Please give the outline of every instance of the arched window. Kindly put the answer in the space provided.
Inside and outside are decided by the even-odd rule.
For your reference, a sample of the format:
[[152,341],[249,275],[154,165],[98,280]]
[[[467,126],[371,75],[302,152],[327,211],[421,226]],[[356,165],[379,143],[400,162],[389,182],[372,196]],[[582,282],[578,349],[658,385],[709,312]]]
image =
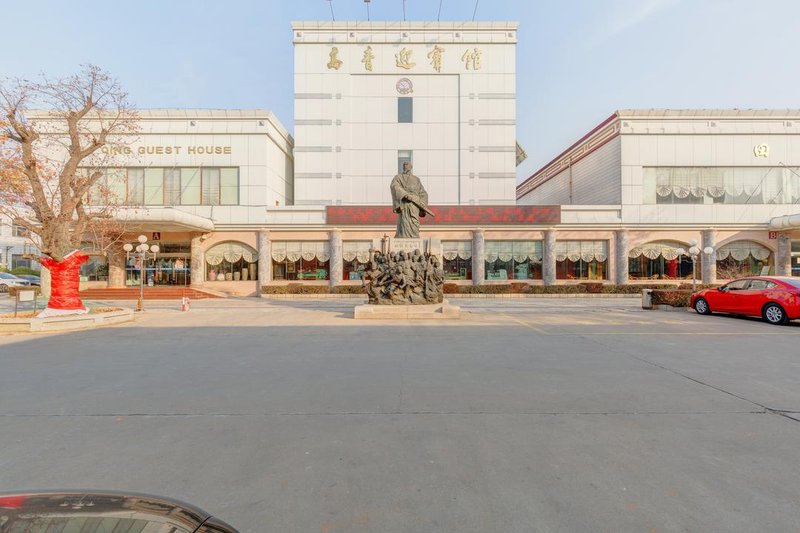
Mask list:
[[556,279],[564,279],[597,280],[607,279],[608,251],[608,241],[557,241],[555,249],[556,253]]
[[258,272],[258,253],[248,245],[237,242],[226,242],[215,245],[205,252],[206,268],[206,280],[211,281],[240,281],[257,280]]
[[[691,258],[686,251],[690,247],[676,241],[654,241],[631,249],[628,255],[629,279],[665,279],[690,279],[692,275],[692,265]],[[678,254],[681,249],[685,250],[683,254]]]
[[770,274],[773,268],[774,260],[774,253],[765,246],[753,241],[735,241],[720,247],[717,251],[717,279],[734,279],[739,277],[753,275]]

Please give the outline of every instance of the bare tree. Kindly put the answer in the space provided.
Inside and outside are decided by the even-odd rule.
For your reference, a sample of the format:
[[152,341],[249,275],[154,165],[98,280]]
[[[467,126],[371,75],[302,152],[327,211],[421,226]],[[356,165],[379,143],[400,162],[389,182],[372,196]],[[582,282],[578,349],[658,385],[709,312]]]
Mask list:
[[104,147],[131,144],[138,129],[137,115],[117,81],[97,66],[87,66],[78,74],[59,80],[42,79],[38,81],[7,79],[0,83],[0,106],[5,122],[2,127],[0,156],[5,162],[6,170],[0,185],[0,211],[29,232],[34,238],[42,253],[59,262],[71,251],[79,248],[86,234],[98,232],[97,225],[106,223],[114,217],[111,212],[118,202],[113,193],[101,180],[104,176],[103,168],[110,163],[110,157]]
[[106,247],[121,234],[121,228],[114,218],[114,211],[125,199],[124,182],[122,191],[109,185],[104,169],[114,164],[114,154],[125,153],[118,149],[132,143],[138,130],[138,116],[118,82],[99,67],[88,65],[77,74],[61,79],[50,79],[44,76],[37,80],[5,79],[0,82],[0,192],[0,212],[26,230],[43,254],[53,260],[46,264],[61,263],[72,251],[80,249],[85,239]]

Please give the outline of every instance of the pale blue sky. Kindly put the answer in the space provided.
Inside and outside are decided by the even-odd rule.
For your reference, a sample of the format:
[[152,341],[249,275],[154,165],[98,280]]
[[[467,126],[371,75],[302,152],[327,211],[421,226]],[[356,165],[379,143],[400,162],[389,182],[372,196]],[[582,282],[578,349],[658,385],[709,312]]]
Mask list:
[[[520,22],[517,62],[517,135],[530,157],[517,171],[522,180],[618,108],[685,107],[800,108],[800,30],[800,0],[479,0],[476,20],[511,20]],[[327,0],[229,0],[223,1],[153,0],[120,1],[60,0],[3,0],[3,52],[0,56],[0,76],[62,75],[75,71],[80,63],[97,63],[118,77],[138,107],[270,108],[291,132],[293,128],[291,20],[331,20]],[[436,20],[440,0],[405,0],[407,20]],[[476,0],[442,0],[442,20],[471,20]],[[403,20],[402,0],[372,0],[371,20]],[[332,0],[336,20],[367,19],[363,0]]]

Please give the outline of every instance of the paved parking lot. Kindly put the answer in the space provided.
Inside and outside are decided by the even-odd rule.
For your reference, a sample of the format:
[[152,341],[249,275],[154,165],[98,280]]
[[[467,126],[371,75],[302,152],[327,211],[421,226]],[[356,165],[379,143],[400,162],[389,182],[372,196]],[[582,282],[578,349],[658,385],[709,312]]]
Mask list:
[[36,487],[96,487],[142,491],[179,497],[200,505],[247,532],[358,532],[365,531],[534,532],[800,531],[800,324],[776,328],[751,319],[642,311],[636,299],[585,299],[453,300],[465,310],[462,321],[394,325],[351,320],[353,301],[268,301],[243,299],[196,303],[188,314],[179,312],[175,303],[153,303],[134,325],[63,335],[0,337],[0,490]]

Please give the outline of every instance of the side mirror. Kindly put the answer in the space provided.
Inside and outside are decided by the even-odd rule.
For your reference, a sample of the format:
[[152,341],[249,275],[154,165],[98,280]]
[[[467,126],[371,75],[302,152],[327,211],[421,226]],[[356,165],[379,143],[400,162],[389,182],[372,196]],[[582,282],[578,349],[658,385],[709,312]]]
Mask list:
[[721,292],[725,292],[727,289],[727,287],[725,286],[721,286],[716,289]]

